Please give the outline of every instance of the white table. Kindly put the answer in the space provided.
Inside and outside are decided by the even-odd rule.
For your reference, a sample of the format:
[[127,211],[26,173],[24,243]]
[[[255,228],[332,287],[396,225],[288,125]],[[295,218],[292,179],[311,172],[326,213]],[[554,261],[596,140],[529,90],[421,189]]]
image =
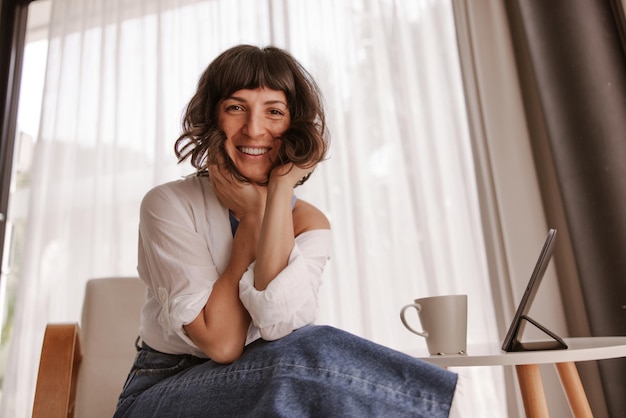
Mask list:
[[553,363],[556,368],[563,388],[574,417],[592,417],[591,410],[574,362],[626,357],[626,336],[613,337],[564,338],[568,348],[563,350],[553,350],[518,352],[506,352],[502,351],[499,344],[468,345],[468,351],[466,355],[457,355],[433,356],[429,355],[426,349],[407,350],[406,353],[442,367],[490,366],[515,365],[525,411],[527,417],[548,417],[548,411],[539,368],[539,364]]

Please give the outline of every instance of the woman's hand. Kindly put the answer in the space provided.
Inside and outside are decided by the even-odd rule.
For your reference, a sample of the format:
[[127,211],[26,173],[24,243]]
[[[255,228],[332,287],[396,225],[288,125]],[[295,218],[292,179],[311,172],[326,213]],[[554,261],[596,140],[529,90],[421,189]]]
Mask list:
[[294,187],[301,179],[312,171],[314,167],[302,168],[291,163],[274,168],[272,171],[267,188],[267,201],[259,238],[256,261],[254,285],[257,290],[264,290],[275,277],[287,266],[290,254],[295,244],[292,201],[294,192]]
[[185,326],[185,330],[198,347],[204,351],[211,359],[219,363],[230,363],[242,354],[251,318],[239,298],[239,281],[250,264],[256,259],[257,249],[265,204],[265,192],[259,187],[238,181],[223,167],[214,165],[208,167],[212,184],[216,194],[221,203],[230,209],[240,220],[239,226],[233,240],[230,258],[227,266],[214,284],[208,300],[201,313],[190,323]]
[[284,165],[280,166],[274,168],[270,174],[270,182],[279,182],[283,181],[294,187],[298,184],[298,182],[304,178],[312,173],[316,166],[306,167],[307,168],[300,167],[292,163],[289,163]]
[[215,193],[224,206],[231,210],[236,217],[240,219],[244,218],[248,214],[262,214],[265,206],[266,192],[265,188],[242,182],[236,179],[228,170],[221,166],[211,164],[208,168]]

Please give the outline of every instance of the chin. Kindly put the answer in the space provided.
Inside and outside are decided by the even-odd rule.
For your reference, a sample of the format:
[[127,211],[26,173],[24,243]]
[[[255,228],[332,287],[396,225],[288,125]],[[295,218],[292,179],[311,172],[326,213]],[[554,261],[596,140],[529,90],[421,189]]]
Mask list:
[[271,167],[264,167],[263,169],[241,170],[240,168],[240,173],[249,181],[253,183],[262,183],[260,184],[266,183],[269,179],[269,175],[271,171]]
[[246,180],[253,184],[262,185],[266,185],[269,180],[269,175],[262,175],[250,173],[241,173]]
[[269,182],[269,176],[265,176],[267,177],[261,178],[251,179],[250,181],[254,184],[262,186],[267,186],[267,185]]

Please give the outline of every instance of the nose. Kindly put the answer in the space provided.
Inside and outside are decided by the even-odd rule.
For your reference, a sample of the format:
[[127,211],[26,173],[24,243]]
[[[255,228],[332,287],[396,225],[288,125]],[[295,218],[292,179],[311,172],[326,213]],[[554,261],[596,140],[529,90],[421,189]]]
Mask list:
[[247,135],[251,138],[255,138],[263,136],[266,131],[265,123],[263,116],[260,112],[250,112],[247,117],[244,132]]

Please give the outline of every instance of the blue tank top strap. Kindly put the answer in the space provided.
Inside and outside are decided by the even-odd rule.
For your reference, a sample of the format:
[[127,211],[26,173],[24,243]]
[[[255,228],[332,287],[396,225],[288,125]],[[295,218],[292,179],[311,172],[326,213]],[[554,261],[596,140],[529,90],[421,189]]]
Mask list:
[[235,217],[231,211],[229,209],[229,218],[231,227],[232,235],[234,236],[236,231],[239,224],[239,220]]

